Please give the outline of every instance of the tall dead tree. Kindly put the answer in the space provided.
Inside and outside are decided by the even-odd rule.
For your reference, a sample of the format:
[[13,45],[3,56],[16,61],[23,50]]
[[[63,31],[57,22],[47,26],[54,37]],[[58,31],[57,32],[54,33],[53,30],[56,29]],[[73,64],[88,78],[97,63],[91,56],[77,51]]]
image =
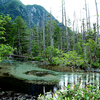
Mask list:
[[64,0],[62,0],[62,51],[65,52],[64,43]]
[[21,48],[20,37],[20,30],[18,26],[18,54],[21,55]]
[[43,9],[43,42],[44,52],[45,50],[45,14]]
[[31,22],[30,24],[31,18],[31,14],[29,12],[29,46],[30,54],[31,58],[33,58],[31,48]]
[[75,49],[75,31],[74,33],[75,25],[75,12],[74,10],[74,14],[73,27],[73,52]]
[[40,24],[40,41],[43,41],[43,31],[42,33],[43,27],[43,19],[41,15]]
[[87,31],[88,29],[88,24],[89,26],[88,21],[88,16],[87,9],[87,5],[86,0],[85,1],[85,7],[86,15],[86,19]]
[[78,27],[78,20],[77,18],[77,23],[76,30],[76,34],[77,46],[77,55],[79,53],[78,42],[78,30],[79,32]]
[[52,48],[54,46],[53,37],[53,30],[52,19],[51,10],[50,13],[50,31],[51,43]]
[[57,47],[59,51],[59,37],[58,39],[59,35],[58,33],[59,33],[58,29],[59,31],[59,27],[57,25]]
[[[85,41],[86,37],[85,39],[86,34],[85,36],[86,32],[85,31],[85,25],[84,18],[82,23],[83,25],[83,43],[86,44],[86,39]],[[83,49],[84,47],[84,58],[86,61],[86,46],[84,45]]]
[[[96,23],[93,24],[94,32],[94,39],[95,43],[97,40],[96,36],[97,38],[96,31]],[[94,49],[94,63],[96,63],[96,46]]]
[[90,14],[90,10],[88,5],[88,24],[89,24],[88,28],[91,29],[91,25]]
[[[65,19],[65,23],[66,31],[65,29],[66,33],[66,38],[67,48],[67,52],[69,52],[69,41],[67,28],[67,23],[66,14],[65,1],[64,2],[64,11]],[[64,39],[64,33],[63,34],[63,39]],[[63,26],[63,30],[64,32],[64,27]],[[63,40],[63,41],[64,41],[64,40]]]
[[[98,10],[97,1],[95,0],[96,11],[97,19],[97,38],[99,38],[99,17]],[[100,42],[100,41],[99,40],[99,42]]]
[[39,22],[37,22],[37,42],[39,45]]
[[81,26],[81,30],[82,42],[83,40],[83,35],[82,24],[82,13],[80,9],[80,16]]
[[[86,0],[85,1],[85,6],[86,18],[86,22],[87,30],[85,27],[85,22],[84,21],[85,19],[83,17],[83,24],[82,22],[83,26],[83,39],[85,45],[86,44],[86,32],[88,29],[88,22],[87,9],[87,5]],[[86,47],[84,44],[84,59],[86,60]]]

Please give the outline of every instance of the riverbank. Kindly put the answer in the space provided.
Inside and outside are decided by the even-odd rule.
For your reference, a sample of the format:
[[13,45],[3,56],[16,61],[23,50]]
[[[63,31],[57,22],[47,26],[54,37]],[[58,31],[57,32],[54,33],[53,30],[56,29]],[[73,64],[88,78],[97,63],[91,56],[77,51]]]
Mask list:
[[66,66],[67,67],[53,65],[47,65],[39,64],[39,67],[45,69],[51,70],[51,71],[64,72],[85,72],[85,70],[83,69],[70,67]]
[[48,65],[50,64],[45,65],[44,62],[40,62],[42,63],[39,63],[39,67],[45,69],[51,70],[51,71],[64,72],[89,72],[89,71],[93,72],[100,73],[100,67],[96,68],[91,68],[91,69],[90,71],[90,67],[84,68],[72,67],[66,66],[62,66],[58,65],[60,66],[56,65],[58,66],[54,65]]

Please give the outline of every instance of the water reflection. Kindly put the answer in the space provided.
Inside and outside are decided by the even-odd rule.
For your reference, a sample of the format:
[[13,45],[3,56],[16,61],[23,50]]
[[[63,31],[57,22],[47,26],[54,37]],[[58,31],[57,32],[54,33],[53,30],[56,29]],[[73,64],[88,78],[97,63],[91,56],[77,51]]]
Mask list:
[[49,91],[53,92],[54,90],[53,90],[55,86],[55,90],[56,88],[55,85],[52,85],[40,84],[41,85],[37,84],[27,83],[21,80],[11,77],[0,77],[0,86],[1,90],[0,91],[12,91],[16,92],[21,93],[32,95],[38,97],[39,94],[42,94],[43,96],[43,87],[45,87],[45,92],[49,92]]
[[[75,83],[76,84],[80,83],[80,88],[84,88],[86,85],[87,83],[88,85],[89,74],[90,73],[67,73],[69,74],[61,75],[61,77],[60,81],[57,86],[58,87],[59,87],[62,91],[63,87],[67,87],[69,84],[72,89]],[[92,85],[97,85],[99,89],[100,81],[100,73],[91,73],[90,76],[90,82],[89,83]]]
[[33,84],[29,84],[28,93],[28,94],[38,97],[39,94],[43,94],[41,95],[45,94],[43,92],[43,87],[45,87],[45,92],[49,92],[49,91],[53,92],[54,86],[55,85],[51,85],[39,84],[41,85]]

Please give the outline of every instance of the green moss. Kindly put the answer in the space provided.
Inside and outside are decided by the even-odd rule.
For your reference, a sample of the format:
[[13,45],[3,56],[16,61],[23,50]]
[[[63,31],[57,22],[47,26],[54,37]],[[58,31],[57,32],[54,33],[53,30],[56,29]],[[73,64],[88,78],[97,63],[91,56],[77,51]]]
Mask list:
[[[57,72],[45,69],[40,68],[36,65],[38,64],[21,63],[23,64],[18,64],[15,66],[14,67],[14,71],[10,74],[20,79],[23,79],[29,81],[42,81],[40,80],[47,82],[52,82],[50,83],[59,81],[60,77],[60,74]],[[36,75],[36,72],[38,72],[40,73]],[[44,73],[41,75],[40,72]]]

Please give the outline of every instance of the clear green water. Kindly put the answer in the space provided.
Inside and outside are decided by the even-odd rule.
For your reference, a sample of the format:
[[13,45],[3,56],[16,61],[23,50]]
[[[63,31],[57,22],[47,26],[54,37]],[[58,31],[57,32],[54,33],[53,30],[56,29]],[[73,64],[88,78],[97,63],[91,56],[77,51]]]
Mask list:
[[[82,73],[76,72],[73,73],[69,72],[58,72],[45,69],[39,68],[37,62],[27,62],[23,63],[20,62],[16,63],[9,63],[11,64],[10,69],[8,65],[8,71],[7,68],[4,68],[7,70],[4,70],[4,72],[8,72],[13,76],[18,79],[21,79],[26,81],[30,83],[41,84],[52,84],[52,83],[54,84],[55,82],[56,86],[54,89],[57,90],[57,87],[61,89],[65,86],[67,87],[69,85],[73,86],[73,84],[75,84],[79,83],[79,78],[81,83],[80,87],[86,87],[84,86],[88,83],[88,79],[89,73],[83,72]],[[98,84],[96,85],[100,85],[100,73],[91,73],[90,78],[90,83],[93,85]],[[41,73],[45,72],[49,73],[47,74],[42,76],[38,76],[34,74],[24,74],[27,72],[31,72],[29,71],[43,72]]]

